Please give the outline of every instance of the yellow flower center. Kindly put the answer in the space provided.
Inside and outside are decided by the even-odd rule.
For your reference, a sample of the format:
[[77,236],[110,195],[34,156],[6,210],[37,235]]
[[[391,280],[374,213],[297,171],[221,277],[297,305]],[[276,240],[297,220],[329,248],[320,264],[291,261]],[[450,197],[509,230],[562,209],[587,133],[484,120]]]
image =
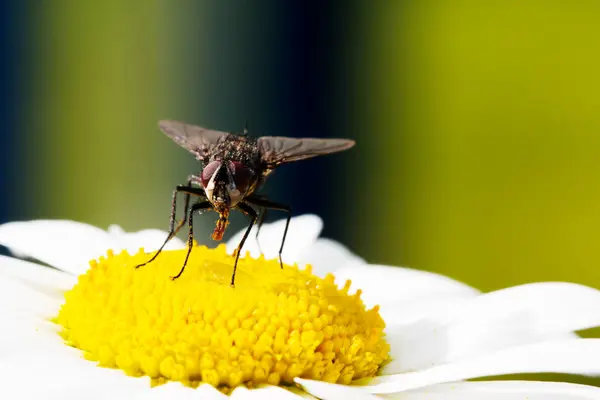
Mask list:
[[97,361],[101,366],[119,368],[133,376],[149,375],[156,382],[174,380],[192,386],[205,382],[217,387],[253,386],[260,383],[279,384],[292,384],[295,377],[300,377],[347,384],[356,379],[375,375],[381,365],[388,359],[389,347],[383,336],[384,323],[376,307],[367,311],[360,298],[360,291],[353,295],[348,294],[350,281],[340,290],[334,283],[333,274],[322,279],[312,274],[310,265],[303,270],[286,264],[282,270],[277,260],[254,259],[248,256],[239,259],[235,288],[230,287],[233,259],[222,245],[213,250],[202,246],[194,247],[184,273],[175,282],[168,278],[178,273],[187,250],[165,251],[153,262],[138,269],[133,267],[146,261],[149,256],[142,251],[132,256],[125,252],[115,256],[110,250],[107,256],[91,262],[91,267],[65,296],[66,300],[56,320],[64,328],[62,334],[67,343],[84,351],[87,359]]

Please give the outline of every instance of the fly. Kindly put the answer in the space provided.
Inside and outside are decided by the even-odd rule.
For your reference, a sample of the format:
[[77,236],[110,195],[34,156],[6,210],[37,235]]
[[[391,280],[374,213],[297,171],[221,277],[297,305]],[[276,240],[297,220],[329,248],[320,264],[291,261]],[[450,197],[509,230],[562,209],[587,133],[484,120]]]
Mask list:
[[[280,264],[283,269],[282,253],[291,217],[291,210],[289,206],[277,203],[255,193],[263,184],[268,175],[283,164],[346,150],[354,146],[355,141],[347,139],[328,139],[273,137],[267,136],[255,138],[247,135],[247,129],[241,134],[230,133],[212,130],[175,121],[164,120],[159,123],[160,130],[182,147],[191,152],[202,165],[201,174],[190,175],[186,185],[178,185],[173,192],[170,217],[170,228],[166,240],[150,260],[135,267],[141,267],[155,260],[169,240],[173,238],[188,220],[188,250],[182,267],[179,273],[170,279],[175,280],[183,273],[193,246],[193,217],[196,212],[208,210],[215,210],[220,215],[211,237],[216,241],[221,241],[228,224],[229,214],[232,209],[238,210],[250,217],[251,221],[235,251],[235,261],[230,285],[234,286],[236,269],[241,250],[254,224],[258,224],[257,237],[268,209],[287,212],[287,219],[279,253]],[[177,194],[181,192],[185,194],[184,217],[175,224]],[[190,196],[194,196],[199,200],[190,206]]]

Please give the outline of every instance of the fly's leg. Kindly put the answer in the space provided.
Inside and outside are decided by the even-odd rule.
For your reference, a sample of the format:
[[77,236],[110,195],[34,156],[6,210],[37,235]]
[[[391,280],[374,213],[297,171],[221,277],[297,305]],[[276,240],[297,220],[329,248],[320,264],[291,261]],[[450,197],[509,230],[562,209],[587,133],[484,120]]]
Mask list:
[[[185,192],[184,203],[184,214],[177,224],[178,225],[174,228],[175,219],[176,215],[176,200],[177,190],[175,190],[173,194],[172,205],[170,217],[170,228],[167,241],[168,241],[174,237],[184,225],[187,218],[187,214],[189,206],[190,198],[191,196],[189,192]],[[191,185],[195,177],[189,176],[187,183],[187,188],[191,188]],[[203,194],[198,196],[202,197],[206,197],[205,193],[202,193]]]
[[265,211],[269,210],[276,210],[286,212],[287,216],[285,228],[284,232],[283,237],[279,251],[279,259],[281,268],[283,268],[282,253],[286,238],[292,213],[291,207],[273,202],[265,198],[260,197],[256,196],[251,196],[245,199],[246,202],[256,206],[263,207]]
[[261,208],[259,212],[259,217],[257,222],[257,226],[255,238],[259,251],[262,255],[262,250],[260,246],[260,243],[258,239],[259,237],[259,233],[266,217],[268,210],[265,208]]
[[236,207],[247,215],[251,216],[251,221],[243,236],[234,253],[236,258],[235,259],[234,267],[231,282],[231,286],[234,287],[235,276],[238,262],[241,251],[244,244],[253,226],[256,222],[258,218],[257,212],[250,206],[244,203],[239,203]]
[[[190,199],[190,195],[194,195],[206,199],[204,189],[191,187],[192,178],[190,178],[187,185],[178,185],[173,192],[170,217],[170,228],[166,239],[157,252],[153,255],[151,259],[144,263],[136,266],[135,268],[141,267],[155,260],[157,256],[161,253],[166,244],[174,237],[184,224],[187,217],[188,207]],[[181,192],[185,193],[184,216],[178,223],[175,227],[176,207],[177,194]]]
[[208,201],[202,201],[195,204],[190,207],[189,213],[188,228],[189,228],[188,233],[188,250],[182,267],[179,273],[175,276],[171,277],[171,280],[174,280],[180,277],[182,273],[183,273],[190,255],[193,245],[194,236],[193,235],[193,216],[196,211],[201,210],[212,209],[212,204]]

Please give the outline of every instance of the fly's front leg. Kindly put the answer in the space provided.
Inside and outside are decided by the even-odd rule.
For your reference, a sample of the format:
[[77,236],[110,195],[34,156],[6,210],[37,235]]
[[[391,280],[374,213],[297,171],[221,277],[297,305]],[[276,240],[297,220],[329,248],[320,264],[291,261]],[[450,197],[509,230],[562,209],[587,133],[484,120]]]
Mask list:
[[[166,239],[151,259],[144,263],[136,266],[135,268],[141,267],[155,260],[157,256],[161,253],[166,244],[173,238],[183,225],[187,217],[188,208],[190,196],[194,195],[199,197],[206,198],[204,190],[200,188],[191,187],[192,178],[190,177],[187,185],[178,185],[173,192],[170,217],[170,228]],[[185,200],[184,215],[182,219],[175,228],[176,205],[177,195],[180,191],[186,194]]]
[[[184,225],[187,218],[187,214],[191,195],[189,192],[185,192],[184,203],[184,214],[178,223],[176,227],[174,227],[176,214],[176,201],[178,190],[176,189],[173,193],[171,213],[170,216],[170,228],[168,237],[167,241],[173,238],[179,231]],[[195,177],[189,175],[186,188],[192,188],[191,184],[195,181]],[[200,190],[204,193],[201,197],[206,197],[203,189]]]
[[231,282],[231,286],[234,287],[235,276],[238,262],[241,251],[244,244],[253,226],[257,222],[258,216],[256,212],[251,206],[244,203],[239,203],[236,207],[247,215],[251,217],[251,221],[235,251],[235,260],[233,272]]
[[245,199],[246,202],[259,207],[263,207],[265,211],[269,210],[277,210],[282,211],[287,213],[287,216],[285,228],[280,248],[278,254],[281,268],[283,268],[282,253],[286,238],[292,214],[291,207],[273,202],[265,198],[256,196],[250,196]]
[[193,216],[196,211],[210,209],[212,208],[212,204],[208,201],[202,201],[195,204],[190,207],[189,213],[188,228],[189,226],[188,235],[188,250],[182,267],[179,273],[175,276],[171,277],[171,280],[174,280],[180,277],[182,273],[183,273],[189,258],[193,245],[193,239],[194,241],[193,232]]

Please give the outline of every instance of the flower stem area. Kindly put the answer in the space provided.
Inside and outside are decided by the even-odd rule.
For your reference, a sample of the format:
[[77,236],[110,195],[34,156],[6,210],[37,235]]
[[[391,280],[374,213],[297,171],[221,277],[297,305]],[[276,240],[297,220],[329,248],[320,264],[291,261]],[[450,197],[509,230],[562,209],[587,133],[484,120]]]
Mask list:
[[135,256],[124,252],[116,255],[109,251],[107,256],[91,262],[91,267],[65,295],[66,301],[55,320],[63,327],[62,334],[68,344],[84,351],[85,357],[105,367],[118,368],[133,376],[149,376],[157,383],[168,380],[179,381],[193,387],[203,382],[226,389],[241,385],[254,386],[263,383],[276,385],[293,383],[293,378],[300,377],[347,384],[356,379],[373,376],[388,359],[389,346],[384,337],[384,324],[377,306],[367,311],[360,297],[360,290],[350,296],[350,281],[341,289],[337,287],[331,274],[322,279],[312,274],[310,265],[303,270],[286,264],[282,270],[278,260],[252,259],[249,255],[239,260],[235,288],[230,287],[233,260],[222,245],[215,249],[199,246],[194,247],[184,273],[174,282],[169,277],[178,273],[187,250],[164,251],[151,263],[138,269],[133,267],[148,260],[149,255],[140,250]]

